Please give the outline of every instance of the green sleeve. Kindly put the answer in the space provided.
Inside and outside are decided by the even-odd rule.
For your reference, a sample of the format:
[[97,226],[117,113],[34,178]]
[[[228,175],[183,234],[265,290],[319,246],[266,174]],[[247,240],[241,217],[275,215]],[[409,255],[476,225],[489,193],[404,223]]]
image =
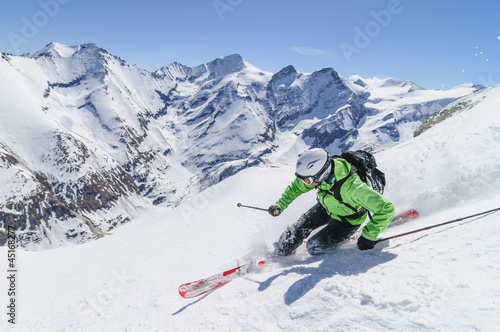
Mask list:
[[284,210],[298,197],[302,194],[307,192],[313,189],[313,187],[306,184],[299,178],[297,178],[286,188],[281,197],[276,203],[278,205]]
[[385,230],[393,219],[395,211],[394,205],[383,196],[369,187],[367,184],[362,183],[354,191],[354,195],[353,199],[374,214],[371,219],[363,229],[363,235],[367,238],[373,241],[376,241],[379,234]]

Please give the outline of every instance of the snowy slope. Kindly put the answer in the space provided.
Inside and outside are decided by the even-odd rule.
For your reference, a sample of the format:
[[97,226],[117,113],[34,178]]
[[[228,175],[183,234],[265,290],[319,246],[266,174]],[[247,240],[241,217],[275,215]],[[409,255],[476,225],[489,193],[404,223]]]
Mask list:
[[[394,184],[387,191],[395,197],[397,205],[406,205],[418,203],[422,206],[415,206],[425,212],[446,209],[450,207],[458,207],[471,200],[483,200],[499,192],[500,184],[500,169],[498,161],[500,154],[500,122],[498,114],[498,106],[500,102],[500,86],[495,86],[478,93],[460,99],[450,106],[461,103],[475,105],[462,112],[458,112],[451,117],[436,125],[413,140],[400,144],[387,153],[383,152],[378,155],[378,160],[383,163],[387,173],[388,181]],[[428,188],[423,190],[418,188]]]
[[[281,164],[246,169],[199,194],[172,210],[156,207],[140,219],[114,230],[112,235],[84,245],[40,252],[18,251],[19,281],[17,302],[19,306],[17,331],[212,331],[443,331],[496,330],[500,321],[498,310],[500,298],[500,261],[498,213],[458,223],[394,240],[371,251],[359,252],[353,244],[347,244],[333,253],[314,258],[294,257],[272,266],[269,270],[238,279],[210,294],[193,300],[185,300],[176,293],[179,284],[217,273],[251,257],[263,257],[284,228],[316,201],[313,192],[301,197],[278,218],[272,218],[264,212],[236,208],[237,202],[266,207],[274,202],[293,177],[293,167]],[[386,196],[396,204],[398,211],[412,206],[420,210],[422,218],[412,223],[385,232],[385,236],[500,207],[499,160],[500,117],[496,115],[500,89],[498,85],[472,97],[477,102],[474,107],[439,124],[417,137],[377,155],[379,165],[389,177]],[[0,322],[1,330],[9,330],[5,317]],[[7,289],[6,278],[0,278],[0,289]],[[1,268],[6,271],[6,260],[0,260]],[[0,248],[0,255],[6,257],[6,248]]]

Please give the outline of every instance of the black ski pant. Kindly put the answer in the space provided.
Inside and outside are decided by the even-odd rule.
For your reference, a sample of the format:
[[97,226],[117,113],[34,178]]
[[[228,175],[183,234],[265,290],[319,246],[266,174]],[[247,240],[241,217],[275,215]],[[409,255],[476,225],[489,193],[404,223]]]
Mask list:
[[351,225],[350,223],[331,218],[327,213],[323,206],[317,203],[313,207],[303,214],[295,224],[288,226],[286,230],[274,244],[276,254],[282,256],[292,255],[295,251],[314,230],[322,226],[327,225],[308,240],[306,244],[308,252],[312,255],[318,255],[324,253],[327,249],[331,249],[336,247],[356,232],[360,225]]

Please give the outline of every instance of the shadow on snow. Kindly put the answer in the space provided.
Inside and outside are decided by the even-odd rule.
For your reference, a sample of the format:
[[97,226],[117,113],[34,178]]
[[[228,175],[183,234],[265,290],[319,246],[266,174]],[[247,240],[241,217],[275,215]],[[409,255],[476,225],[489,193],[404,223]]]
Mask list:
[[[290,267],[280,273],[273,276],[262,282],[259,282],[259,291],[263,291],[270,287],[273,281],[281,276],[285,276],[292,273],[306,276],[291,285],[284,295],[284,300],[285,304],[290,305],[297,301],[316,286],[321,280],[330,278],[336,275],[351,276],[365,273],[372,268],[376,266],[390,261],[397,257],[397,255],[389,252],[375,251],[360,253],[357,249],[335,250],[335,253],[312,257],[300,262],[301,266],[293,266],[293,262],[284,263]],[[312,267],[304,266],[321,260],[320,266]]]

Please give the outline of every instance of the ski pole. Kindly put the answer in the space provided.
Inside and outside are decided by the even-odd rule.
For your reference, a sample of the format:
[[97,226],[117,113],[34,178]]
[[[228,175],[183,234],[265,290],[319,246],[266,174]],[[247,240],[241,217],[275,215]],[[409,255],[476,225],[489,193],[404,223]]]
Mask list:
[[266,211],[267,213],[268,209],[260,208],[261,207],[256,207],[240,204],[242,203],[237,203],[237,206],[240,207],[244,207],[258,210],[265,211]]
[[384,238],[377,240],[377,243],[404,236],[431,229],[437,227],[461,221],[467,219],[475,217],[494,212],[500,210],[500,208],[496,208],[488,211],[486,211],[472,215],[455,219],[450,221],[435,225],[430,226],[412,231],[405,233]]

